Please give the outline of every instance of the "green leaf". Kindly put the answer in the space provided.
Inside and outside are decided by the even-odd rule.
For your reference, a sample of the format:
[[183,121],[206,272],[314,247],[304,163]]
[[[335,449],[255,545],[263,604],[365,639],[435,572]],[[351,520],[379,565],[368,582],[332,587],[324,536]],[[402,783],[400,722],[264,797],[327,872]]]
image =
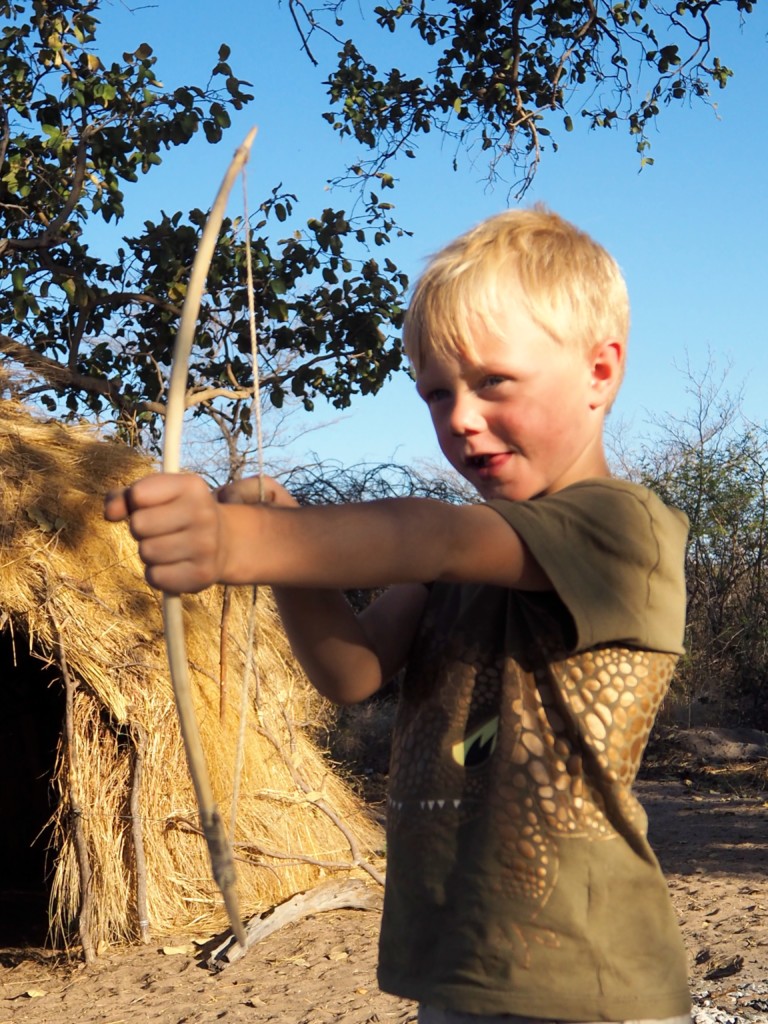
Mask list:
[[13,307],[14,319],[19,322],[23,321],[25,319],[28,308],[26,296],[22,293],[14,296],[13,303]]

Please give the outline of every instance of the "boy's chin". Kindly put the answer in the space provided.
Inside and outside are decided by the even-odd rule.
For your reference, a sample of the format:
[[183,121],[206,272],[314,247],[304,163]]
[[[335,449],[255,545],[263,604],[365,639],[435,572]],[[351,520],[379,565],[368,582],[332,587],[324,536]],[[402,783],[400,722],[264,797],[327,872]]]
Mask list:
[[522,501],[529,500],[535,496],[530,490],[518,485],[489,482],[487,483],[483,482],[471,481],[480,497],[485,501],[497,500],[518,501]]
[[453,467],[474,489],[483,501],[497,500],[520,501],[530,500],[538,494],[534,483],[530,480],[503,480],[490,476],[485,479],[479,479],[477,470],[468,470],[462,465],[456,465],[454,462]]

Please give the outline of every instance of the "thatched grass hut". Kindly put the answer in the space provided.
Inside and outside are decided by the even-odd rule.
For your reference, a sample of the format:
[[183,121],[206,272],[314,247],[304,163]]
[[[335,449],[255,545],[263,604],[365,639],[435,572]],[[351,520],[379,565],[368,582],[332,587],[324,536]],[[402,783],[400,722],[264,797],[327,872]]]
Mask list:
[[[101,517],[104,491],[146,473],[152,464],[131,450],[99,439],[91,430],[43,422],[12,402],[0,402],[0,681],[4,711],[0,732],[0,759],[5,773],[0,804],[6,839],[0,861],[6,928],[12,919],[8,903],[20,893],[46,890],[46,923],[54,937],[73,943],[84,936],[93,948],[192,927],[212,927],[225,922],[220,896],[213,882],[176,719],[163,642],[160,600],[144,581],[134,544],[125,527],[107,524]],[[259,595],[256,656],[259,671],[250,698],[234,841],[242,912],[252,914],[308,887],[329,872],[355,870],[381,839],[361,804],[330,768],[303,728],[322,711],[294,663],[266,592]],[[185,601],[189,658],[200,725],[217,800],[224,820],[229,821],[239,712],[239,681],[245,661],[249,594],[235,594],[222,639],[222,593],[214,590]],[[230,696],[222,711],[221,663],[226,662]]]

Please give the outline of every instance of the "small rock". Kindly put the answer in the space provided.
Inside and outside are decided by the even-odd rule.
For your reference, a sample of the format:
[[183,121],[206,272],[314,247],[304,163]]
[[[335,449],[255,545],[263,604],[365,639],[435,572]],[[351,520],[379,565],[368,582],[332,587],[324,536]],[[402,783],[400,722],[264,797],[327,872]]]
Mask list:
[[743,968],[744,960],[741,955],[736,955],[716,960],[704,976],[706,980],[710,980],[728,977],[737,973]]

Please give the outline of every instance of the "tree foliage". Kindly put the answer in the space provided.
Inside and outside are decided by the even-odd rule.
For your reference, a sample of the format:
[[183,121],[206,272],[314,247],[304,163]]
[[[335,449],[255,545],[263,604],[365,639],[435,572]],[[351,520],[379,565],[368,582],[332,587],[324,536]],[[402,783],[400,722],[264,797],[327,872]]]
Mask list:
[[[136,237],[124,237],[115,254],[105,258],[88,237],[95,219],[119,224],[130,185],[156,168],[168,150],[188,143],[201,129],[209,143],[220,142],[232,115],[252,99],[247,83],[230,67],[228,46],[220,46],[207,85],[161,86],[151,47],[146,43],[110,62],[98,53],[98,0],[29,3],[0,2],[3,30],[0,39],[0,273],[0,348],[7,366],[26,369],[31,393],[52,410],[112,416],[130,439],[152,443],[162,416],[173,343],[193,257],[205,219],[202,209],[154,216]],[[385,246],[394,227],[390,205],[369,192],[356,219],[330,206],[302,225],[293,225],[294,197],[278,187],[260,204],[252,225],[255,311],[265,392],[276,406],[290,393],[310,407],[317,394],[343,408],[357,392],[374,392],[402,359],[392,331],[399,325],[405,278],[388,258],[374,259],[375,246]],[[252,379],[243,222],[226,220],[210,274],[190,376],[188,403],[201,413],[217,411],[234,426],[250,430],[248,402]]]
[[[358,393],[374,393],[402,361],[398,340],[406,278],[386,254],[389,241],[399,232],[388,197],[395,182],[389,160],[400,152],[413,156],[419,137],[434,129],[488,153],[492,168],[507,157],[528,183],[545,139],[563,117],[568,128],[578,108],[591,125],[609,127],[624,121],[645,154],[647,127],[665,103],[707,96],[710,86],[724,86],[731,72],[713,55],[711,19],[726,0],[684,0],[652,6],[648,0],[554,0],[536,5],[520,0],[395,0],[373,7],[375,22],[385,38],[419,41],[421,66],[413,74],[403,66],[381,72],[362,54],[362,41],[343,37],[345,0],[289,0],[288,7],[310,53],[315,31],[337,36],[339,57],[328,78],[332,126],[372,150],[371,161],[350,168],[364,188],[351,214],[331,206],[299,223],[295,196],[278,184],[259,204],[252,219],[255,319],[261,354],[261,380],[269,401],[278,406],[290,395],[310,408],[319,394],[341,409]],[[120,226],[133,183],[155,170],[167,154],[202,132],[211,145],[220,142],[235,112],[250,102],[249,84],[233,69],[226,44],[212,54],[208,83],[163,87],[150,44],[107,58],[98,46],[100,0],[0,0],[0,352],[16,383],[26,373],[26,392],[55,412],[112,418],[129,440],[154,444],[164,407],[172,347],[193,256],[205,218],[203,210],[151,213],[140,232],[123,238],[107,256],[94,239],[94,223]],[[250,429],[251,346],[248,320],[244,222],[226,220],[209,278],[190,375],[188,404],[217,422],[228,441]],[[728,0],[736,18],[752,11],[750,0]],[[414,58],[413,46],[400,46],[403,62]]]
[[[723,89],[733,73],[714,52],[713,20],[722,15],[741,20],[753,10],[753,0],[539,0],[389,0],[372,8],[376,24],[384,33],[399,34],[398,66],[379,69],[352,38],[343,38],[346,0],[312,4],[291,0],[290,5],[309,49],[313,32],[333,33],[339,42],[338,61],[327,81],[332,107],[325,117],[341,135],[350,135],[375,154],[366,165],[380,172],[398,152],[413,157],[420,137],[434,130],[456,141],[456,150],[477,148],[488,157],[492,176],[508,165],[514,169],[518,195],[528,187],[546,143],[557,149],[557,136],[582,117],[591,129],[624,126],[635,141],[642,163],[650,163],[648,131],[665,105],[709,98],[711,88]],[[413,51],[418,53],[412,73],[402,66]]]
[[686,416],[669,419],[661,425],[660,435],[642,449],[631,474],[656,490],[665,501],[684,510],[690,519],[690,535],[686,558],[688,597],[686,647],[688,652],[678,675],[690,709],[695,709],[697,718],[728,725],[748,724],[768,730],[768,430],[747,421],[741,413],[739,399],[727,393],[711,367],[704,374],[689,378],[693,405]]

